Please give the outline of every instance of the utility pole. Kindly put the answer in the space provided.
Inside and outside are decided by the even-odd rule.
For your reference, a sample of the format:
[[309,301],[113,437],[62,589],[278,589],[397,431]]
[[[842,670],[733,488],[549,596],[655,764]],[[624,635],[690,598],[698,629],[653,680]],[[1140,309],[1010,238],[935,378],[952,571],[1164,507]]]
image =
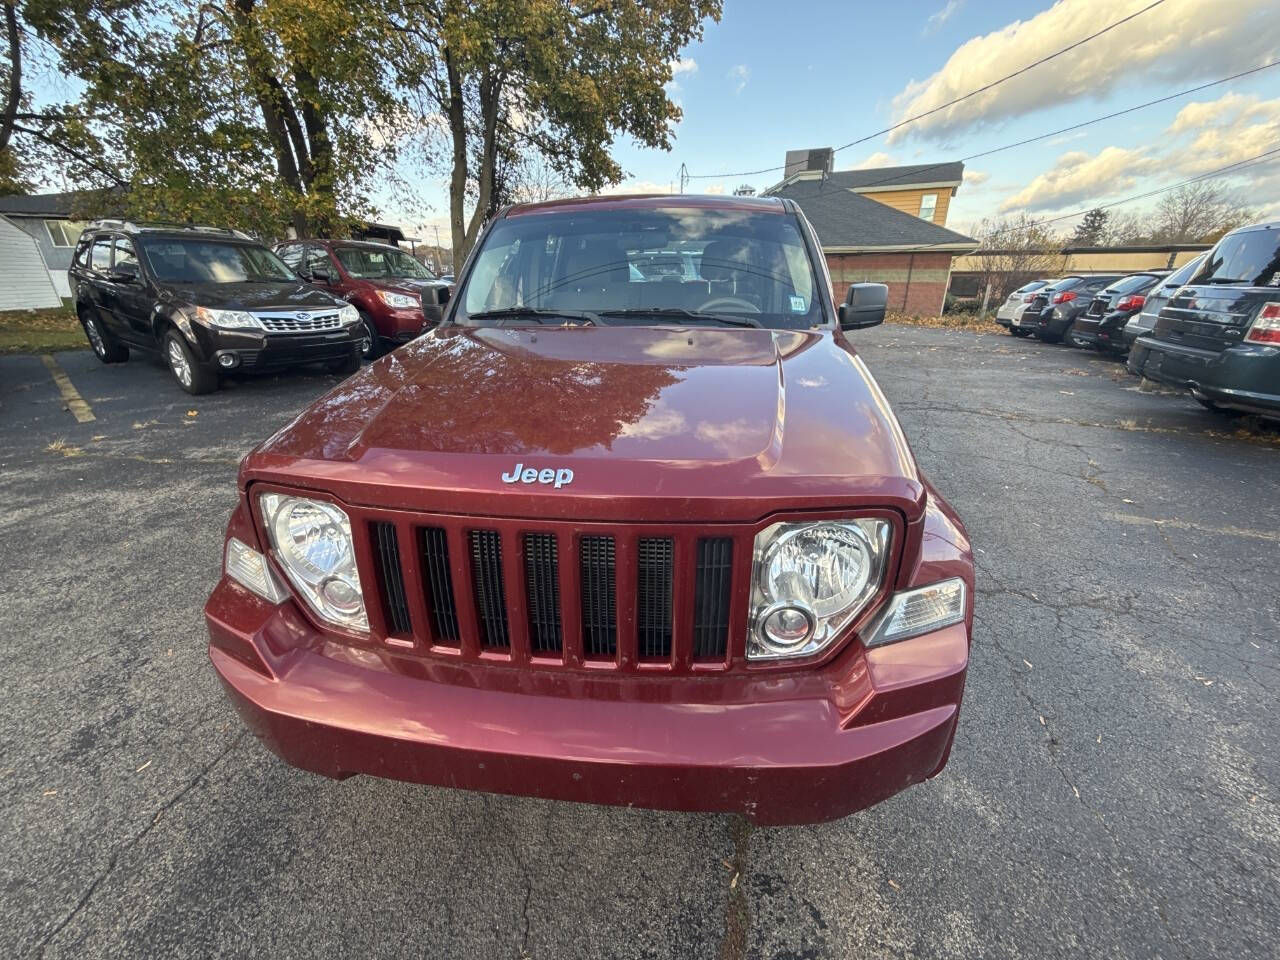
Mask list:
[[686,164],[682,163],[679,171],[680,187],[680,194],[684,194],[686,185],[690,178]]

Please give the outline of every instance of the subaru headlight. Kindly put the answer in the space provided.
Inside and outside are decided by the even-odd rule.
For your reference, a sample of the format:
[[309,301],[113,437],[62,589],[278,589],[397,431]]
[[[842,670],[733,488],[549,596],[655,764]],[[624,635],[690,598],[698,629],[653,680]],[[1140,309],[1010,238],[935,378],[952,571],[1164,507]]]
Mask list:
[[752,626],[748,641],[748,658],[760,660],[808,656],[825,649],[868,603],[882,585],[888,557],[891,523],[881,519],[857,519],[853,520],[775,523],[755,537],[751,598]]
[[414,296],[382,290],[378,290],[377,295],[381,301],[389,307],[401,309],[410,309],[420,307],[420,299]]
[[221,329],[264,329],[262,324],[257,317],[246,311],[216,309],[196,306],[193,313],[195,320],[208,326]]
[[324,620],[349,629],[367,631],[369,627],[355,558],[349,517],[336,504],[326,501],[268,493],[261,496],[259,501],[273,552],[292,584],[315,614]]
[[339,311],[339,321],[341,325],[346,326],[355,324],[359,319],[359,312],[357,308],[350,304],[344,304]]

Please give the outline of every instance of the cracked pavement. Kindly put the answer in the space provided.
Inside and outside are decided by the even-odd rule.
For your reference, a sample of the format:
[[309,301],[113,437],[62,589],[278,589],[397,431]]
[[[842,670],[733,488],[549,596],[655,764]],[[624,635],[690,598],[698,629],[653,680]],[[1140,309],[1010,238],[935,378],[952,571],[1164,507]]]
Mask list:
[[85,352],[57,357],[98,418],[76,424],[37,357],[0,357],[0,576],[4,585],[0,645],[8,670],[0,712],[1,953],[7,957],[403,956],[592,958],[1047,957],[1273,957],[1280,904],[1280,741],[1268,732],[1280,693],[1280,430],[1249,437],[1182,397],[1141,393],[1119,365],[1072,349],[964,332],[888,326],[856,336],[861,352],[892,402],[926,474],[964,517],[979,559],[975,646],[955,750],[943,774],[855,817],[817,827],[757,830],[734,818],[593,807],[423,788],[359,777],[340,784],[286,768],[245,733],[208,666],[200,607],[215,578],[238,457],[335,381],[318,373],[239,382],[213,397],[186,398],[146,360],[106,369]]

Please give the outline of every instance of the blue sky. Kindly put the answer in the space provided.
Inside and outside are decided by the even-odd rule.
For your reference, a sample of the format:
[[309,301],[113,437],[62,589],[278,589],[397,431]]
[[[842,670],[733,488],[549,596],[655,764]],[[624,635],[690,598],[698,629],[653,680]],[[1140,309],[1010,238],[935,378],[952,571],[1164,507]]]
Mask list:
[[[687,51],[671,92],[685,110],[671,154],[620,142],[614,154],[630,175],[626,186],[669,188],[683,162],[693,174],[718,174],[778,166],[788,148],[839,146],[914,113],[1014,71],[1145,6],[1149,0],[1062,0],[1058,4],[1004,0],[902,0],[896,3],[797,1],[784,6],[759,0],[726,0],[722,21]],[[836,169],[957,159],[1145,101],[1280,58],[1280,21],[1267,3],[1250,0],[1169,0],[1079,49],[1003,84],[986,101],[962,105],[944,124],[935,120],[910,126],[890,142],[885,136],[836,154]],[[1280,146],[1280,67],[1057,138],[971,161],[948,222],[954,227],[1021,210],[1051,216],[1151,189]],[[1280,195],[1276,164],[1266,164],[1231,182],[1261,208]],[[777,174],[695,180],[689,190],[732,190],[740,181],[767,187]],[[1170,130],[1188,104],[1213,104],[1188,114]],[[916,83],[916,99],[902,96]]]
[[[668,92],[685,110],[670,152],[640,148],[623,137],[613,148],[627,175],[618,192],[674,189],[682,162],[691,173],[714,175],[691,182],[690,192],[728,192],[744,181],[762,189],[779,179],[776,173],[734,177],[737,172],[781,165],[786,149],[839,146],[993,81],[1147,6],[1150,0],[905,0],[887,4],[870,0],[726,0],[722,20],[682,54]],[[1164,0],[1157,7],[1078,49],[889,137],[879,137],[836,154],[835,169],[958,159],[1280,59],[1280,17],[1273,12],[1274,0]],[[970,161],[947,224],[963,231],[982,218],[1021,213],[1053,217],[1151,189],[1280,147],[1280,66],[1255,75],[1051,140]],[[373,191],[382,217],[426,238],[447,238],[447,179],[404,164],[400,173],[411,181],[412,198],[386,188]],[[1280,216],[1280,160],[1279,156],[1222,182],[1242,195],[1259,214]],[[46,76],[37,80],[43,100],[73,95],[65,82]],[[1139,213],[1154,200],[1117,208]]]

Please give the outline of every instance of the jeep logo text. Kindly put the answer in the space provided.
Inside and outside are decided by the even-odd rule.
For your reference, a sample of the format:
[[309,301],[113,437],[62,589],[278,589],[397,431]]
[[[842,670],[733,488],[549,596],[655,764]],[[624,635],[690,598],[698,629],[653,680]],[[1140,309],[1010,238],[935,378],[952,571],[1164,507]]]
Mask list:
[[555,489],[569,484],[573,481],[574,475],[572,470],[567,468],[545,468],[539,469],[531,467],[526,468],[522,463],[517,463],[510,473],[503,473],[501,477],[502,481],[508,484],[518,483],[530,484],[534,483],[547,484],[553,484]]

